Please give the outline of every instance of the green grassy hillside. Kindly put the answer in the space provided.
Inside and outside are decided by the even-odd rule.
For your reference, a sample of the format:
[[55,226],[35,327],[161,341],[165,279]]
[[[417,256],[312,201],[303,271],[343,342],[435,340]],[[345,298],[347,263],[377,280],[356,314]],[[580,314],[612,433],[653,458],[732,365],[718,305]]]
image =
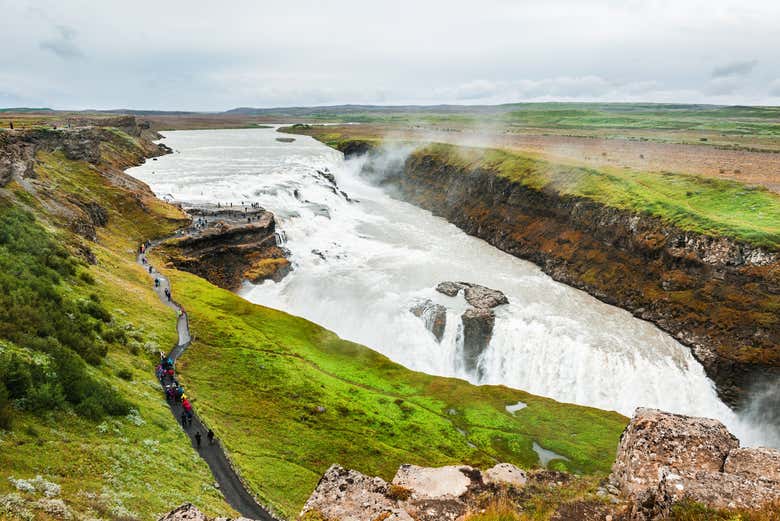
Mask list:
[[[38,154],[37,179],[27,179],[25,188],[14,181],[0,191],[0,430],[0,519],[60,519],[65,511],[80,518],[128,520],[153,519],[184,501],[193,501],[211,514],[234,515],[214,486],[209,470],[191,448],[163,401],[151,370],[158,349],[167,349],[175,343],[174,313],[160,303],[149,288],[148,278],[134,262],[133,252],[142,237],[170,233],[182,220],[182,215],[145,194],[118,187],[109,178],[122,175],[114,165],[126,165],[137,160],[144,151],[125,135],[116,142],[105,142],[103,160],[99,168],[81,161],[67,161],[60,152]],[[98,203],[107,212],[108,226],[98,229],[98,243],[87,241],[69,230],[80,209],[73,201]],[[97,266],[86,263],[84,253],[87,248],[96,256]]]
[[[460,380],[430,376],[408,370],[364,346],[341,340],[334,334],[306,320],[253,304],[185,272],[168,271],[178,299],[188,311],[195,340],[180,362],[181,373],[201,415],[223,441],[245,477],[261,497],[289,516],[297,513],[323,473],[333,462],[390,480],[402,462],[432,466],[458,463],[491,466],[497,461],[508,461],[527,468],[538,465],[538,458],[532,447],[533,441],[568,458],[551,462],[553,468],[606,476],[614,458],[615,446],[627,420],[621,415],[590,408],[564,404],[500,386],[474,386]],[[529,405],[513,415],[504,407],[522,401]]]

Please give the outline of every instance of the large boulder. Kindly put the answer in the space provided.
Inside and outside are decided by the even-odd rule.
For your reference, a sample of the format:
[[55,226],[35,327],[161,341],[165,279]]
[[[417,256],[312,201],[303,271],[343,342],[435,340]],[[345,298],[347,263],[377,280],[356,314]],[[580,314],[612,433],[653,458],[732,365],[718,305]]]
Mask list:
[[717,420],[684,416],[640,407],[622,435],[610,480],[632,503],[632,519],[648,520],[666,519],[674,504],[683,500],[697,502],[716,509],[756,509],[780,501],[780,451],[763,448],[739,448],[739,441]]
[[466,287],[465,283],[456,282],[448,281],[437,284],[436,291],[437,291],[447,296],[452,297],[457,296],[460,291]]
[[487,347],[491,339],[495,321],[495,313],[490,309],[470,308],[463,313],[461,317],[463,328],[462,332],[463,336],[463,358],[464,368],[469,372],[473,372],[477,370],[480,357]]
[[446,320],[447,316],[446,309],[443,305],[433,303],[430,298],[413,306],[410,310],[412,314],[422,319],[426,327],[434,336],[438,342],[440,342],[446,329]]
[[638,408],[622,435],[610,479],[625,495],[635,498],[650,490],[656,489],[664,473],[686,474],[709,471],[720,472],[730,451],[739,447],[739,442],[719,420],[692,417],[668,413],[653,409]]
[[499,305],[508,304],[508,299],[503,292],[475,284],[470,284],[465,288],[464,295],[467,302],[476,308],[483,309],[488,309],[493,308]]
[[775,449],[760,447],[756,448],[738,448],[731,451],[728,455],[726,459],[723,471],[727,473],[738,475],[746,478],[771,482],[776,484],[780,489],[780,451]]
[[392,481],[393,485],[403,487],[411,491],[413,499],[432,499],[457,498],[468,492],[475,471],[472,467],[462,466],[448,466],[435,468],[421,467],[414,465],[401,465]]
[[349,470],[337,465],[332,465],[322,477],[317,487],[305,504],[302,511],[301,516],[309,512],[319,514],[326,519],[337,519],[341,521],[360,521],[376,519],[383,515],[389,516],[380,519],[399,521],[413,521],[408,513],[398,506],[396,500],[388,496],[390,485],[379,477],[370,477],[353,470]]
[[499,464],[484,473],[470,466],[451,466],[432,468],[404,464],[400,467],[391,483],[334,465],[323,476],[314,492],[306,503],[300,517],[308,514],[329,520],[350,521],[382,520],[403,521],[455,521],[483,506],[486,495],[495,495],[504,487],[522,488],[525,482],[525,474],[514,466],[506,464]]

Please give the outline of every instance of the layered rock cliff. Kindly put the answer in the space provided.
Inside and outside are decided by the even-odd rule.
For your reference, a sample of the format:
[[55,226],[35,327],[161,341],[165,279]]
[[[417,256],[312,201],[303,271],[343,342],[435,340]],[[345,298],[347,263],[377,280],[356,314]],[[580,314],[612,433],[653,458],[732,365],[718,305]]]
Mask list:
[[[401,168],[383,179],[399,187],[402,198],[439,215],[466,231],[513,255],[534,262],[555,279],[585,291],[605,302],[624,308],[668,332],[690,347],[716,385],[723,400],[737,406],[752,384],[763,377],[778,378],[780,362],[780,316],[777,311],[780,300],[780,253],[724,237],[714,237],[680,229],[652,216],[606,206],[582,197],[566,196],[549,189],[536,189],[505,177],[490,169],[467,169],[423,148],[410,155]],[[346,154],[363,154],[372,149],[366,142],[348,142],[342,147]]]
[[196,217],[195,226],[183,231],[182,237],[166,241],[160,250],[172,266],[198,275],[223,288],[237,290],[245,280],[256,283],[269,279],[278,281],[290,271],[290,264],[286,257],[286,251],[278,245],[275,216],[261,208],[241,210],[206,208],[189,208],[187,212]]

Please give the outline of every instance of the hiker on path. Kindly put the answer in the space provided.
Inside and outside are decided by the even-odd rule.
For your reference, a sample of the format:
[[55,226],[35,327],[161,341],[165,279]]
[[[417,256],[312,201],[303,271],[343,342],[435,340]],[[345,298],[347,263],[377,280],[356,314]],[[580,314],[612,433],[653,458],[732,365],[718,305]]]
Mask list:
[[197,448],[200,449],[201,445],[201,435],[200,431],[198,431],[195,433],[195,437]]
[[213,430],[209,429],[207,436],[209,443],[209,445],[213,445],[214,439],[214,434]]
[[160,282],[159,278],[155,278],[154,282],[155,286],[155,288],[159,288],[160,284]]
[[148,269],[150,275],[151,273],[152,275],[153,269],[153,267],[150,265]]
[[181,416],[181,421],[182,427],[186,429],[187,425],[187,416],[185,411],[182,411]]

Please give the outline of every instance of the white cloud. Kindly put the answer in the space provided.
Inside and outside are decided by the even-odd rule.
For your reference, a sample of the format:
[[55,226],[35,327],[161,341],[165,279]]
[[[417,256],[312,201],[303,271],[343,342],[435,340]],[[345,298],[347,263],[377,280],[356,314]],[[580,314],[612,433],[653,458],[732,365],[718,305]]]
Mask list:
[[714,68],[712,72],[712,78],[743,76],[750,74],[758,64],[758,60],[740,60],[742,61],[731,62]]
[[39,0],[33,5],[15,0],[0,0],[0,90],[35,105],[52,105],[60,108],[117,107],[217,110],[242,105],[260,106],[353,103],[483,103],[548,99],[762,103],[771,101],[766,89],[780,69],[780,1],[756,0],[747,5],[735,0],[663,0],[618,2],[614,0],[483,0],[477,3],[436,0],[406,0],[369,4],[355,0],[279,2],[181,0],[113,2]]

